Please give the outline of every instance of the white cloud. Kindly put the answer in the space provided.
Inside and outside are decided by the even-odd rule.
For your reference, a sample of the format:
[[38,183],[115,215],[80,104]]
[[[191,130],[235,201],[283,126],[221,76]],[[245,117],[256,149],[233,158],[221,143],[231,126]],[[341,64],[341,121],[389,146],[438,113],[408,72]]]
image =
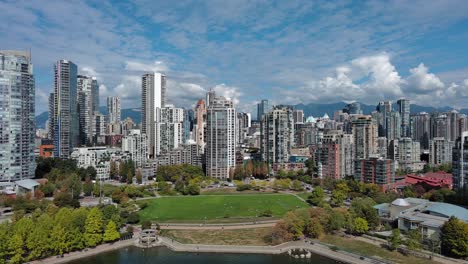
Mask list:
[[233,101],[234,105],[238,105],[240,102],[240,98],[242,94],[239,89],[238,87],[228,86],[223,83],[215,86],[213,88],[217,95],[220,95],[230,99]]
[[100,75],[93,67],[87,66],[83,66],[85,67],[80,68],[80,74],[86,75],[87,76],[96,77],[100,77]]
[[384,53],[379,55],[371,56],[366,56],[358,58],[352,61],[351,65],[355,67],[359,70],[363,72],[363,77],[369,76],[369,81],[365,82],[365,84],[361,86],[366,89],[368,93],[369,92],[379,93],[383,97],[390,97],[401,96],[402,94],[400,87],[402,80],[394,65],[390,62],[390,58],[388,54]]
[[429,69],[422,62],[416,67],[409,70],[411,74],[407,79],[406,91],[410,92],[419,93],[424,93],[436,90],[441,89],[445,86],[443,82],[434,74],[428,72]]
[[152,72],[164,72],[168,71],[168,68],[166,64],[162,61],[155,61],[151,64],[143,63],[144,62],[131,61],[127,61],[126,64],[125,69],[131,71]]

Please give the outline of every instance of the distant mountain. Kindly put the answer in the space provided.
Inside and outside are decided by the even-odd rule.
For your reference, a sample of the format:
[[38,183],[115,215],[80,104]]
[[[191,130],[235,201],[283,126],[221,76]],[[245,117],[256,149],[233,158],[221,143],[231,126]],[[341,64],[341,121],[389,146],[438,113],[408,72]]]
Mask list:
[[[306,105],[302,104],[294,105],[294,108],[304,110],[304,117],[312,116],[317,117],[322,117],[325,113],[332,117],[335,111],[343,109],[348,103],[342,102],[337,103],[323,104],[311,103]],[[428,113],[439,111],[440,112],[446,112],[454,109],[446,106],[437,108],[433,107],[416,105],[411,103],[411,113],[429,112]],[[376,105],[369,105],[361,103],[361,108],[364,114],[370,114],[371,112],[376,110]],[[461,113],[468,114],[468,109],[457,109]],[[396,107],[396,102],[393,106],[395,111]]]
[[[337,103],[321,104],[314,103],[293,105],[295,109],[300,109],[304,110],[305,117],[312,116],[316,117],[320,117],[327,113],[331,118],[335,111],[343,109],[348,103],[342,102]],[[447,106],[436,108],[435,107],[423,106],[412,104],[411,107],[411,113],[427,112],[429,113],[437,111],[445,112],[452,110],[453,108]],[[123,120],[129,117],[138,125],[141,121],[141,116],[139,108],[129,108],[121,110],[122,120]],[[46,122],[48,118],[48,112],[44,112],[36,116],[36,123],[38,128],[44,128]],[[364,114],[369,114],[376,109],[376,105],[369,105],[361,103],[361,108]],[[107,116],[107,107],[101,106],[99,111]],[[460,109],[457,111],[468,115],[468,109]],[[394,104],[394,109],[396,109],[396,104]]]
[[[130,108],[126,109],[121,109],[121,116],[122,120],[124,120],[128,117],[130,117],[136,124],[140,124],[141,118],[140,109],[136,108]],[[45,128],[46,121],[48,120],[48,112],[44,112],[36,116],[36,126],[39,128]],[[106,106],[101,106],[99,109],[102,114],[106,115],[108,114]]]

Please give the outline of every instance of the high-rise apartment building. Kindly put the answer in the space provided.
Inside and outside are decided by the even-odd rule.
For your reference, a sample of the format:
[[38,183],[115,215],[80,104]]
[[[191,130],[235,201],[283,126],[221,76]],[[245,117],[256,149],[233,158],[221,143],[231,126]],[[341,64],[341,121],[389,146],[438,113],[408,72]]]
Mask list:
[[97,81],[95,77],[91,77],[79,75],[77,77],[78,108],[79,128],[79,145],[90,145],[93,141],[94,117],[98,111],[99,107],[95,104],[99,102],[99,89]]
[[463,190],[468,193],[468,132],[463,132],[460,138],[457,139],[455,146],[453,149],[452,157],[453,159],[452,163],[453,173],[453,189],[458,190]]
[[410,117],[410,101],[407,99],[401,99],[397,101],[398,109],[401,119],[401,132],[400,137],[409,137],[411,136]]
[[204,132],[206,123],[205,122],[207,109],[206,108],[205,101],[201,98],[197,103],[195,107],[195,111],[194,132],[194,139],[196,143],[200,148],[200,152],[204,154],[205,146],[205,139]]
[[350,134],[345,134],[341,131],[332,130],[325,134],[319,143],[316,155],[319,164],[322,169],[320,177],[331,177],[335,179],[343,179],[347,176],[352,176],[354,173],[353,152],[354,148],[353,136]]
[[367,183],[372,183],[381,186],[383,190],[392,189],[395,181],[395,163],[393,160],[373,157],[367,159],[363,159],[356,161],[355,166],[355,174],[354,176],[355,180]]
[[214,93],[210,97],[210,102],[207,109],[206,120],[206,132],[205,136],[206,146],[205,152],[206,156],[206,173],[208,177],[223,179],[228,179],[230,172],[235,166],[236,131],[236,111],[231,100],[225,98],[221,96],[217,97]]
[[429,147],[429,142],[431,131],[431,127],[430,116],[429,114],[425,112],[420,112],[422,113],[416,114],[411,116],[412,136],[413,140],[419,141],[422,149],[428,149]]
[[269,101],[265,99],[264,99],[259,103],[257,105],[257,119],[258,121],[262,121],[262,119],[263,115],[269,112],[271,108],[270,109],[269,102]]
[[377,127],[373,120],[371,116],[358,116],[351,121],[352,131],[353,136],[355,145],[354,156],[354,160],[364,159],[368,159],[372,154],[376,154],[377,150]]
[[454,143],[454,142],[448,140],[442,137],[436,137],[429,141],[429,164],[433,166],[438,166],[443,164],[447,164],[452,162],[452,151]]
[[54,116],[50,117],[54,136],[54,157],[69,158],[73,148],[79,146],[79,124],[77,82],[77,67],[73,62],[66,60],[58,60],[54,68],[55,78],[54,101],[53,99],[54,108],[53,112]]
[[385,130],[385,136],[388,140],[399,139],[401,136],[401,116],[399,112],[387,112],[389,113],[386,113],[385,125],[386,123]]
[[109,96],[111,97],[107,97],[107,101],[108,119],[108,123],[120,123],[121,121],[121,102],[120,97],[116,96]]
[[149,73],[142,76],[142,106],[141,115],[142,125],[141,130],[142,134],[147,135],[148,141],[148,153],[150,158],[154,158],[156,154],[156,123],[159,122],[161,108],[165,106],[166,102],[166,76],[160,73]]
[[343,110],[344,113],[348,113],[350,115],[362,115],[363,113],[360,103],[356,102],[354,102],[345,106],[345,108]]
[[171,150],[179,147],[183,142],[183,126],[184,110],[181,108],[177,108],[172,105],[168,105],[160,109],[160,115],[159,120],[156,124],[156,131],[155,154],[156,156],[167,152]]
[[136,167],[141,167],[145,165],[148,157],[147,149],[147,138],[145,134],[141,134],[139,129],[133,129],[129,131],[129,135],[125,136],[122,140],[122,151],[130,153],[131,158],[135,163]]
[[275,163],[285,163],[289,162],[291,150],[294,145],[294,130],[293,111],[291,106],[276,106],[269,112],[264,114],[261,123],[261,151],[263,160],[270,164]]
[[0,50],[0,181],[10,181],[33,178],[36,166],[34,154],[35,144],[35,85],[33,73],[33,66],[31,62],[31,53],[19,51]]
[[304,122],[304,111],[299,109],[295,109],[294,111],[293,109],[293,116],[294,124],[303,124]]

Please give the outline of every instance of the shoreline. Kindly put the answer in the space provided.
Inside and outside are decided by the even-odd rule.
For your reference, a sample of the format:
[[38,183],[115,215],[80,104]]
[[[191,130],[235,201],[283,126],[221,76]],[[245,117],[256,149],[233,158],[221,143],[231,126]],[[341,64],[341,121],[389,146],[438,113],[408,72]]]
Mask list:
[[171,239],[164,237],[159,237],[159,242],[155,246],[147,247],[138,245],[138,239],[132,239],[116,242],[112,244],[105,244],[83,251],[78,251],[65,254],[63,258],[57,258],[57,256],[52,256],[41,260],[37,260],[27,263],[35,264],[44,263],[61,264],[111,251],[133,246],[138,247],[142,249],[156,247],[165,247],[172,251],[177,252],[204,253],[254,254],[267,254],[272,255],[287,254],[288,250],[291,250],[300,248],[309,250],[313,254],[322,256],[343,263],[357,264],[376,263],[375,259],[363,258],[360,256],[345,252],[332,250],[326,246],[316,243],[312,244],[301,241],[294,241],[272,246],[243,246],[221,245],[183,244]]

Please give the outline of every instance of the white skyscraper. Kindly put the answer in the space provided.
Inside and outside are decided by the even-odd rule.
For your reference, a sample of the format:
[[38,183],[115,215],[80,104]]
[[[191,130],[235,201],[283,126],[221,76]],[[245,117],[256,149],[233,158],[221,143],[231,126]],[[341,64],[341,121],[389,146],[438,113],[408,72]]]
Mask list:
[[139,129],[131,129],[129,135],[122,139],[122,151],[130,153],[132,159],[135,163],[137,167],[142,167],[146,162],[148,154],[147,151],[147,138],[145,134],[141,134]]
[[99,110],[99,106],[94,104],[98,104],[99,100],[98,84],[95,77],[91,77],[79,75],[77,77],[78,108],[79,120],[79,130],[80,144],[84,145],[92,143],[93,139],[92,134],[93,134],[94,122],[95,115]]
[[230,170],[235,167],[236,128],[236,111],[231,100],[221,97],[216,97],[212,91],[209,98],[210,102],[207,109],[206,122],[206,132],[205,136],[206,140],[206,173],[208,177],[223,179],[228,179]]
[[121,102],[120,97],[116,96],[109,96],[111,97],[107,97],[107,101],[108,119],[108,123],[114,124],[112,123],[120,123],[121,119]]
[[13,51],[4,51],[0,50],[0,181],[5,181],[18,180],[28,178],[33,178],[36,165],[34,156],[35,124],[35,88],[33,72],[33,68],[29,52]]
[[160,112],[161,108],[165,106],[166,102],[166,76],[160,73],[150,73],[142,75],[142,104],[141,115],[142,125],[141,129],[142,134],[146,134],[148,138],[148,153],[150,158],[154,158],[156,154],[156,123],[159,122]]

